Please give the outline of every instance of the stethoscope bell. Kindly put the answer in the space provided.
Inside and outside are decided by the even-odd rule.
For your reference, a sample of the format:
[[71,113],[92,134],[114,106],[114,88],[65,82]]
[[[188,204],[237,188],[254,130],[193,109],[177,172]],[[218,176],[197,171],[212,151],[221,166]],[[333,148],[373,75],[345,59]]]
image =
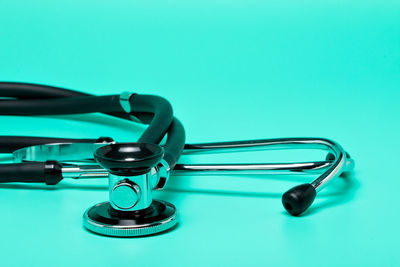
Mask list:
[[153,200],[151,192],[154,186],[152,179],[151,170],[159,163],[162,158],[164,153],[163,148],[156,144],[138,143],[118,143],[101,147],[96,150],[94,156],[97,161],[102,167],[110,172],[109,179],[109,191],[110,201],[104,202],[91,207],[84,213],[83,220],[84,227],[91,231],[102,235],[122,237],[131,237],[155,234],[169,229],[178,223],[177,211],[174,205],[165,201]]

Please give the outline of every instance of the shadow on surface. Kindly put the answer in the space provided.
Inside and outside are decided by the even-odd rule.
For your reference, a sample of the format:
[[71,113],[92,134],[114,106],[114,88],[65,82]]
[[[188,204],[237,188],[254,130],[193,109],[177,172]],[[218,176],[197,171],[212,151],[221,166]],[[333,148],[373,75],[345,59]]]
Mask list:
[[178,189],[171,188],[163,190],[167,192],[182,193],[190,193],[194,194],[211,195],[228,196],[241,197],[262,198],[277,198],[281,197],[282,193],[256,192],[249,192],[231,191],[219,190],[197,189]]
[[[355,197],[356,193],[360,186],[359,181],[355,179],[355,173],[344,175],[339,178],[335,178],[323,191],[317,194],[316,202],[303,214],[299,217],[305,217],[316,213],[327,208],[341,205],[349,202]],[[178,179],[172,179],[170,181],[170,186],[158,193],[161,198],[167,201],[173,202],[179,193],[198,194],[202,195],[217,196],[241,197],[250,198],[280,198],[284,192],[252,192],[235,190],[209,189],[183,188],[183,186]],[[0,184],[0,189],[17,189],[40,190],[47,191],[70,190],[97,191],[108,191],[108,184],[99,185],[64,183],[59,184],[55,186],[49,186],[41,184],[4,183],[6,184]],[[297,177],[291,176],[290,181],[291,180],[298,184],[304,183],[308,181],[307,177]],[[269,179],[287,180],[290,176],[272,176],[267,178]],[[237,179],[248,179],[253,177],[242,176],[238,176]],[[287,216],[291,216],[288,213],[284,212]]]
[[340,177],[341,182],[342,181],[340,186],[336,186],[335,193],[329,193],[324,195],[322,192],[317,195],[317,199],[321,194],[321,197],[327,198],[323,200],[313,204],[305,213],[299,217],[305,217],[316,213],[327,208],[338,206],[345,204],[351,201],[355,196],[357,191],[360,187],[360,183],[355,177],[355,173],[351,173],[353,174],[344,175]]
[[[316,201],[305,213],[299,217],[303,217],[314,214],[321,210],[331,207],[338,206],[349,202],[355,197],[356,193],[360,186],[360,183],[356,180],[354,172],[351,174],[343,175],[329,183],[325,189],[317,194]],[[177,187],[178,184],[174,183],[173,187],[167,188],[161,193],[163,197],[165,197],[167,201],[174,201],[174,197],[175,193],[185,193],[205,195],[225,196],[236,197],[259,198],[281,198],[284,192],[248,192],[232,190],[204,189],[197,189],[193,188],[186,189]],[[300,183],[305,183],[305,176]],[[275,179],[280,179],[280,176],[275,176]],[[285,211],[283,212],[288,216],[291,216]],[[296,176],[295,183],[299,182]],[[290,189],[291,187],[286,188]]]

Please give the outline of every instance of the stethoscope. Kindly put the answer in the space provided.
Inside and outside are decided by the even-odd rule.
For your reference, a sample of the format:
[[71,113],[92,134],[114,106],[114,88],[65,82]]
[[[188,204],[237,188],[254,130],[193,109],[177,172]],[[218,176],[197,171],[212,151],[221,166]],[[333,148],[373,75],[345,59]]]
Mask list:
[[[175,206],[168,202],[152,198],[152,191],[164,189],[170,177],[176,175],[211,174],[215,175],[243,173],[262,174],[315,174],[319,176],[311,182],[293,187],[283,194],[282,201],[284,207],[292,216],[300,215],[310,207],[319,191],[333,178],[352,171],[354,167],[354,162],[338,143],[325,138],[286,138],[194,144],[185,144],[185,131],[180,121],[174,117],[170,103],[162,97],[125,92],[119,95],[97,96],[60,88],[34,84],[1,82],[0,87],[0,115],[19,115],[23,116],[73,114],[100,112],[111,116],[149,125],[136,143],[119,143],[108,137],[101,137],[97,139],[79,139],[13,136],[0,136],[0,153],[12,153],[15,164],[0,164],[0,183],[14,182],[56,184],[64,179],[107,178],[109,182],[109,200],[91,207],[83,214],[83,224],[86,229],[98,234],[110,236],[141,236],[159,233],[174,227],[178,221],[178,214]],[[311,162],[239,164],[185,164],[177,161],[182,154],[217,153],[298,148],[305,149],[319,149],[329,152],[324,160]]]

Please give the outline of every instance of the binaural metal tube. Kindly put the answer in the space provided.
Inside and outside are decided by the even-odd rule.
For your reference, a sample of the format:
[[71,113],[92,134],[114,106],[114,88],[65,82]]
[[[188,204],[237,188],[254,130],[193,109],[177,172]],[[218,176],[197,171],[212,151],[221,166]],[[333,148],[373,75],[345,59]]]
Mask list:
[[185,175],[221,175],[244,174],[260,175],[269,174],[292,174],[296,175],[307,174],[320,173],[328,168],[332,163],[332,161],[321,161],[317,162],[310,162],[288,163],[243,164],[237,163],[239,164],[178,164],[173,171],[172,175],[176,176]]
[[[310,183],[299,185],[292,188],[285,192],[282,196],[282,203],[285,209],[291,214],[295,216],[300,215],[310,207],[313,202],[318,191],[322,189],[330,180],[339,175],[344,171],[351,171],[354,167],[354,163],[339,144],[327,139],[319,138],[282,138],[278,139],[270,139],[246,141],[202,144],[186,145],[187,153],[217,152],[251,150],[253,151],[263,148],[263,150],[280,149],[294,149],[298,148],[313,149],[319,149],[329,151],[333,156],[333,161],[328,165],[322,165],[323,172],[315,179]],[[296,163],[288,164],[276,164],[260,165],[228,166],[221,167],[209,166],[209,170],[215,171],[216,169],[225,171],[234,169],[238,170],[251,168],[262,169],[265,171],[275,171],[280,170],[305,172],[305,170],[319,168],[316,163],[300,166]],[[207,168],[203,166],[203,171]]]
[[[324,172],[317,178],[310,183],[317,191],[322,189],[323,186],[330,180],[344,171],[346,166],[353,166],[355,162],[346,163],[346,159],[345,152],[340,145],[330,140],[321,138],[279,138],[277,139],[269,139],[242,141],[208,143],[202,144],[193,144],[185,146],[185,154],[200,153],[219,153],[264,150],[276,150],[299,149],[318,149],[328,151],[333,154],[335,159],[329,165],[325,164],[317,167],[318,163],[313,167],[311,163],[311,169],[318,168],[325,167]],[[298,165],[299,163],[286,163],[282,164],[274,164],[252,165],[252,168],[266,167],[262,170],[269,171],[273,171],[282,170],[292,172],[296,170],[301,171],[304,169],[310,168],[310,163],[303,165]],[[251,167],[248,165],[242,165],[238,169],[246,167]],[[209,169],[213,171],[213,167],[211,165]],[[199,168],[205,171],[205,167],[204,168]],[[226,165],[221,169],[225,169]],[[228,168],[232,170],[232,166]]]
[[[252,175],[277,175],[281,174],[300,175],[320,174],[320,173],[325,171],[332,165],[333,161],[329,160],[324,161],[306,162],[282,163],[250,163],[244,164],[240,163],[230,164],[177,164],[171,174],[175,176],[194,175],[226,175],[239,174],[243,175],[247,174]],[[351,171],[354,167],[354,160],[349,158],[346,161],[346,165],[343,170],[343,172]]]
[[[202,176],[207,175],[222,175],[243,174],[257,175],[274,174],[272,175],[281,174],[301,175],[308,174],[317,174],[327,169],[332,163],[332,161],[322,161],[318,162],[287,163],[271,164],[194,164],[190,165],[184,164],[177,164],[170,175],[177,176],[198,175]],[[67,164],[63,164],[62,172],[64,178],[82,179],[95,178],[107,178],[108,174],[104,169],[97,165],[93,164],[89,165]]]
[[[323,173],[310,184],[318,191],[331,179],[344,171],[350,171],[354,166],[354,162],[351,158],[346,158],[345,153],[341,146],[334,142],[326,139],[316,138],[282,138],[278,139],[270,139],[243,141],[210,143],[200,144],[186,144],[184,154],[215,153],[220,153],[250,151],[286,149],[320,149],[331,152],[335,160],[308,162],[281,163],[235,164],[177,164],[173,171],[172,175],[182,175],[189,172],[191,175],[202,174],[206,174],[211,175],[216,174],[220,175],[236,173],[245,174],[316,174]],[[65,162],[92,158],[94,150],[100,146],[106,145],[103,143],[99,144],[93,143],[86,144],[82,143],[66,143],[62,144],[49,144],[29,147],[18,150],[14,152],[15,161],[42,161],[50,159]],[[65,165],[63,169],[63,176],[66,178],[102,178],[109,177],[103,169],[95,164],[82,166],[78,164],[73,165]]]
[[192,144],[186,144],[185,147],[184,154],[202,154],[223,153],[244,152],[248,151],[252,152],[256,151],[275,150],[302,149],[319,149],[327,151],[331,151],[325,144],[321,144],[319,140],[323,140],[330,141],[326,139],[316,138],[277,138],[275,139],[270,139],[248,140],[239,141],[217,142],[208,143]]
[[62,164],[62,166],[61,170],[63,178],[82,179],[104,178],[108,178],[109,177],[109,173],[103,168],[99,166],[94,164],[92,165],[88,165],[68,164]]

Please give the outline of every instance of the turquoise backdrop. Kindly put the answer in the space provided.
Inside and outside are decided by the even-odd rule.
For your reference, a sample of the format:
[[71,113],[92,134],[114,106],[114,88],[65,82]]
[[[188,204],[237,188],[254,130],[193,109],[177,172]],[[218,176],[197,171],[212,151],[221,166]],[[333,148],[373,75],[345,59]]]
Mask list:
[[[204,1],[103,1],[99,0],[35,1],[0,0],[0,80],[40,83],[59,86],[96,94],[118,94],[125,90],[162,95],[171,101],[176,115],[185,125],[188,142],[216,141],[260,138],[320,136],[335,139],[356,159],[356,171],[348,179],[337,179],[319,195],[313,207],[302,217],[291,217],[283,209],[280,198],[282,193],[294,185],[310,181],[311,177],[217,177],[173,177],[166,191],[155,194],[159,198],[171,201],[180,209],[181,222],[176,229],[161,235],[142,238],[110,238],[92,234],[82,229],[81,218],[84,211],[93,204],[107,200],[107,181],[66,181],[54,187],[38,185],[12,184],[0,185],[0,266],[378,266],[400,266],[400,202],[399,198],[400,100],[400,2],[371,0],[341,1],[292,1],[288,0],[256,1],[250,0]],[[20,135],[82,137],[111,136],[119,141],[135,141],[144,127],[115,120],[105,120],[102,115],[95,114],[88,116],[0,117],[1,135]],[[279,153],[201,158],[201,163],[210,160],[236,160],[246,162],[317,158],[323,157],[304,150],[302,154]],[[184,160],[194,162],[196,158],[191,157]]]

